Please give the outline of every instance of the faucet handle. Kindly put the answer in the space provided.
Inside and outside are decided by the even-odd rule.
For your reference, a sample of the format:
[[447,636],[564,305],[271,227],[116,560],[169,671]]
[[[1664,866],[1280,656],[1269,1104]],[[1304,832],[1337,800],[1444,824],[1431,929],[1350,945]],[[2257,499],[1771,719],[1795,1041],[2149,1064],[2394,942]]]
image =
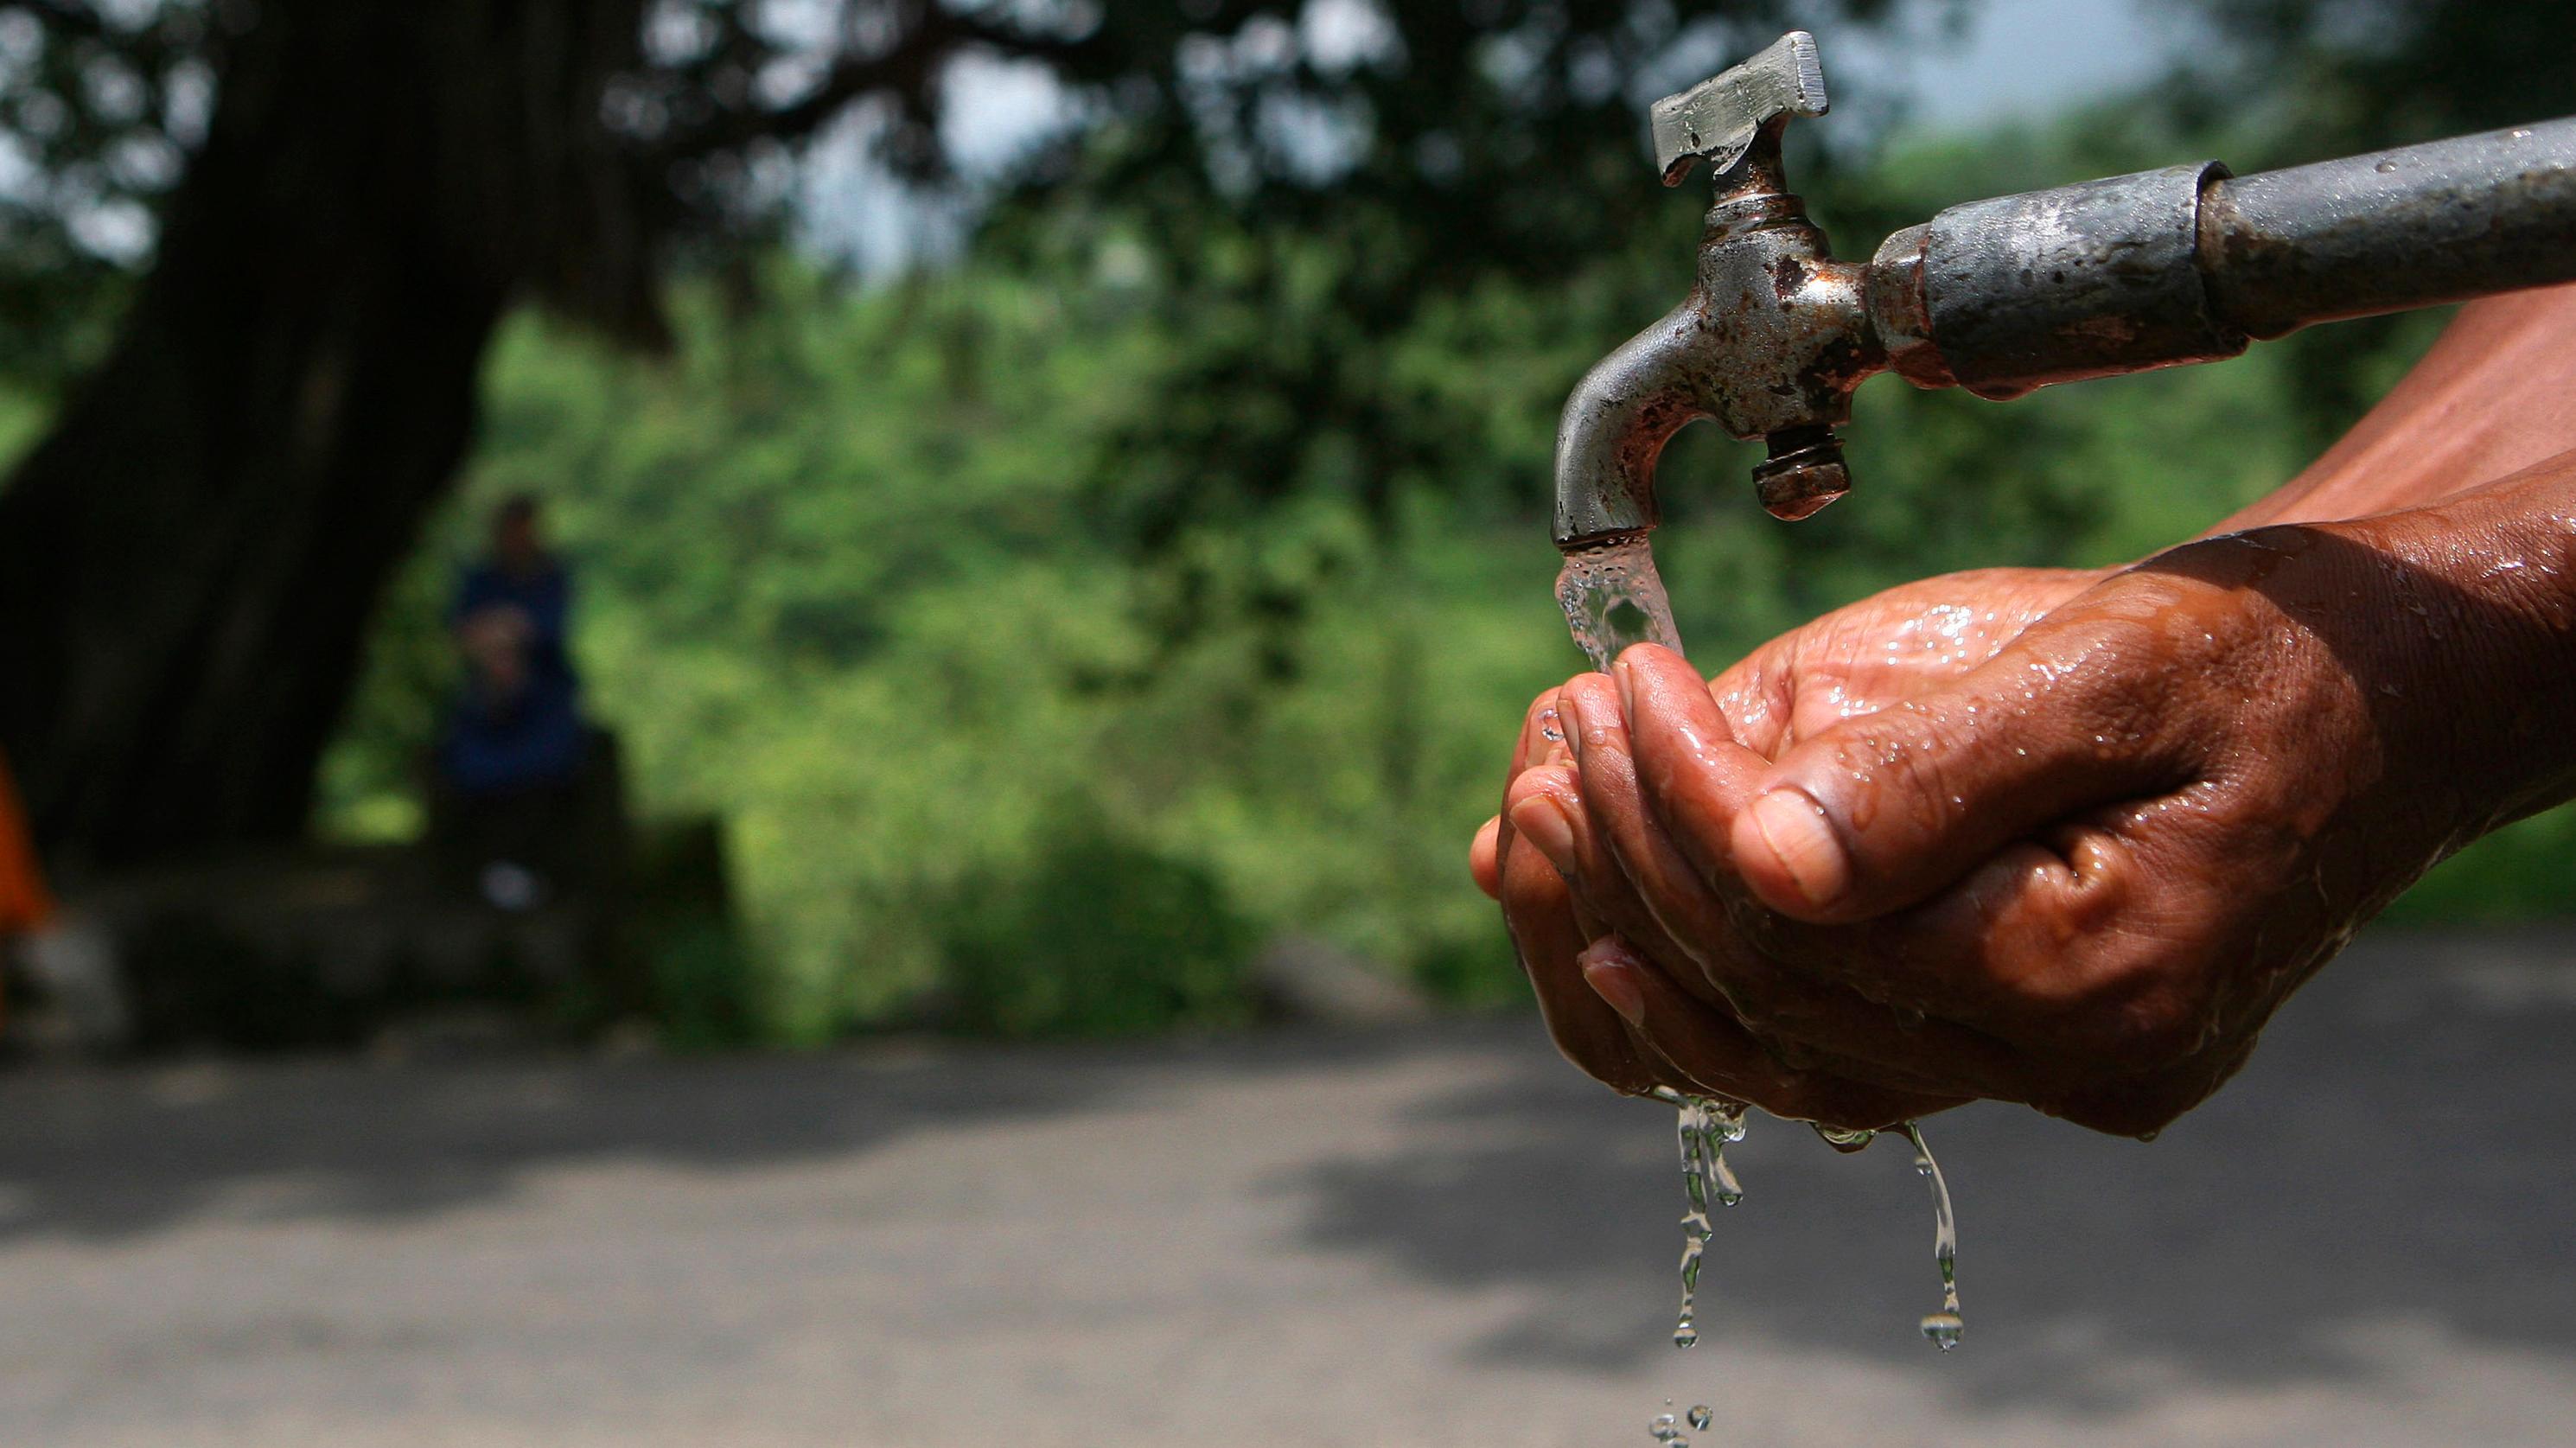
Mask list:
[[1738,164],[1766,126],[1786,116],[1822,117],[1829,107],[1816,40],[1806,31],[1791,31],[1754,57],[1680,93],[1658,100],[1651,108],[1652,137],[1665,185],[1677,185],[1703,156],[1721,174]]

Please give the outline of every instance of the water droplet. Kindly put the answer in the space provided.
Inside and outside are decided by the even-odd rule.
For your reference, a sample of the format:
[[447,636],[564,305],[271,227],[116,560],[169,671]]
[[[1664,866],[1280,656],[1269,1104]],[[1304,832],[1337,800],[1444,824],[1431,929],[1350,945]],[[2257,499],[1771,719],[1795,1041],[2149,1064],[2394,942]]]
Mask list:
[[2398,168],[2397,164],[2394,160],[2382,159],[2375,164],[2374,169],[2377,173],[2386,174],[2395,172]]
[[1958,1314],[1944,1311],[1927,1315],[1921,1319],[1920,1330],[1925,1337],[1943,1351],[1948,1351],[1956,1347],[1963,1336],[1964,1322]]
[[1688,1421],[1693,1430],[1707,1431],[1713,1423],[1713,1411],[1709,1406],[1699,1405],[1689,1409]]
[[1649,1426],[1650,1434],[1659,1441],[1670,1443],[1677,1435],[1679,1430],[1676,1416],[1668,1412],[1653,1419]]

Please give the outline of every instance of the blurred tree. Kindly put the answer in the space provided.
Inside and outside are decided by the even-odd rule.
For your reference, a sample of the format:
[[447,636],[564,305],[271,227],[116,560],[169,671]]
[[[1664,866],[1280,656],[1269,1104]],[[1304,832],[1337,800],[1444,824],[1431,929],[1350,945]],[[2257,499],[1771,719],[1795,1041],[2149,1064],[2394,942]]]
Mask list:
[[2357,146],[2401,144],[2564,115],[2576,93],[2576,29],[2558,0],[2197,0],[2229,43],[2205,56],[2194,102],[2204,114],[2250,111],[2272,123],[2293,151],[2282,164],[2348,154]]
[[495,323],[512,300],[532,294],[630,340],[658,337],[657,268],[686,218],[738,221],[754,139],[797,137],[862,98],[890,106],[890,146],[924,131],[940,58],[966,46],[1071,54],[1079,45],[1049,32],[917,6],[888,7],[783,85],[775,71],[799,58],[752,7],[614,0],[383,6],[324,0],[175,0],[141,5],[45,0],[0,6],[0,48],[14,64],[1,120],[49,170],[17,220],[29,235],[99,233],[88,250],[143,250],[158,210],[157,254],[103,357],[0,497],[0,738],[30,778],[41,837],[68,864],[112,865],[225,842],[292,837],[302,826],[314,759],[339,713],[370,607],[471,438],[477,368]]
[[[1184,226],[1216,197],[1230,225],[1255,216],[1327,222],[1377,265],[1322,303],[1367,332],[1428,278],[1454,277],[1493,257],[1539,267],[1620,221],[1598,198],[1635,193],[1636,102],[1736,51],[1786,5],[1701,0],[1473,0],[1379,8],[1358,0],[1071,0],[950,6],[931,0],[459,0],[433,6],[333,0],[11,0],[0,4],[1,123],[42,177],[8,221],[92,255],[152,256],[114,338],[0,498],[0,742],[21,763],[39,833],[60,863],[106,867],[225,844],[290,838],[304,827],[317,757],[348,695],[366,619],[473,436],[477,368],[504,309],[530,296],[633,342],[660,339],[659,280],[673,258],[774,228],[796,144],[847,114],[870,118],[879,156],[915,175],[939,171],[945,85],[961,57],[1014,58],[1052,68],[1087,125],[1125,128],[1102,186]],[[1375,385],[1366,377],[1275,399],[1284,426],[1324,425]],[[1568,183],[1616,156],[1617,185]],[[1312,375],[1335,367],[1329,333],[1307,361]]]
[[[2192,73],[2165,95],[2185,125],[2245,138],[2263,153],[2265,166],[2288,165],[2576,113],[2576,28],[2562,0],[2196,0],[2226,43],[2206,49]],[[2390,319],[2300,334],[2288,340],[2299,380],[2292,402],[2311,447],[2322,448],[2374,400],[2372,356],[2398,325]]]
[[[1431,179],[1330,190],[1378,154],[1359,137],[1290,180],[1249,185],[1187,159],[1198,142],[1147,113],[1111,120],[1045,161],[959,267],[894,286],[848,289],[790,255],[735,281],[673,287],[674,354],[648,363],[618,357],[534,316],[509,326],[488,370],[471,489],[396,593],[361,703],[327,773],[330,821],[358,837],[400,836],[407,774],[439,693],[439,588],[476,536],[473,503],[537,490],[585,569],[584,656],[602,713],[620,721],[646,808],[723,817],[759,950],[682,963],[764,1037],[809,1041],[911,1015],[923,990],[972,986],[988,1023],[1061,1014],[1074,989],[966,918],[1035,939],[1063,932],[1035,902],[1095,889],[1062,873],[1067,799],[1130,857],[1192,862],[1255,931],[1315,934],[1463,999],[1513,999],[1520,985],[1485,903],[1457,878],[1456,844],[1492,807],[1494,757],[1521,701],[1575,663],[1553,613],[1542,521],[1554,413],[1574,375],[1681,286],[1699,197],[1656,190],[1628,137],[1606,121],[1568,145],[1605,169],[1580,183],[1601,212],[1555,223],[1564,246],[1432,248],[1460,230],[1493,229],[1550,188],[1506,166],[1461,197]],[[1924,572],[2010,562],[2116,563],[2195,532],[2288,475],[2308,453],[2293,406],[2301,353],[2282,345],[2227,363],[2048,391],[2008,408],[1883,381],[1864,390],[1853,442],[1867,496],[1792,529],[1758,516],[1710,429],[1684,434],[1657,549],[1695,653],[1713,663],[1816,611]],[[2225,127],[2187,132],[2150,100],[2116,96],[2054,123],[1912,139],[1853,124],[1850,94],[1822,136],[1878,135],[1867,164],[1800,165],[1801,184],[1848,251],[1954,201],[2217,153],[2255,167],[2296,159],[2301,139],[2231,109]],[[2500,916],[2565,898],[2565,833],[2508,860],[2462,861],[2427,908]],[[2358,396],[2385,389],[2441,320],[2420,314],[2365,354]],[[1170,1015],[1170,981],[1114,971],[1084,1013]],[[1119,950],[1166,951],[1142,925]]]
[[[1685,239],[1694,212],[1639,184],[1638,108],[1766,38],[1791,10],[1813,23],[1878,19],[1901,0],[1794,6],[1783,0],[1183,0],[808,0],[465,0],[429,7],[321,0],[0,0],[0,135],[34,164],[0,187],[0,338],[33,339],[7,365],[56,372],[97,356],[0,500],[0,741],[22,764],[40,833],[60,863],[108,866],[301,830],[318,754],[347,698],[366,619],[474,434],[475,378],[499,316],[531,297],[629,342],[659,344],[664,276],[776,235],[801,142],[848,119],[898,171],[931,178],[972,118],[942,114],[966,61],[1043,66],[1064,89],[1070,141],[1041,157],[989,236],[998,249],[1106,275],[1139,263],[1163,273],[1150,301],[1186,323],[1194,356],[1170,375],[1171,405],[1112,448],[1095,516],[1142,546],[1164,548],[1196,521],[1301,488],[1350,489],[1388,518],[1409,482],[1436,475],[1442,378],[1377,342],[1428,333],[1493,284],[1524,295],[1606,248]],[[2333,6],[2202,0],[2267,82],[2218,93],[2283,97],[2329,150],[2364,120],[2413,134],[2559,108],[2569,37],[2550,0],[2353,0]],[[1589,316],[1652,316],[1673,278],[1666,267],[1590,270]],[[131,290],[111,343],[60,322],[106,315]],[[1536,473],[1491,480],[1505,497],[1537,491]],[[2404,97],[2396,123],[2368,110]]]

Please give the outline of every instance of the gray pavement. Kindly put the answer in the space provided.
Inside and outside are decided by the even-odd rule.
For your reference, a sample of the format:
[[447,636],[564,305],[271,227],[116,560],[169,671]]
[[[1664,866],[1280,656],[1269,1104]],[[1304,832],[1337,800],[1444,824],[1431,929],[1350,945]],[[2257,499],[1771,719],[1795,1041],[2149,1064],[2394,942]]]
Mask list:
[[1720,1220],[1700,1348],[1668,1346],[1678,1193],[1665,1114],[1577,1079],[1524,1019],[1092,1050],[883,1047],[816,1058],[386,1066],[347,1062],[175,1067],[0,1077],[0,1445],[554,1445],[1115,1445],[1638,1444],[1665,1399],[1719,1403],[1729,1424],[1702,1444],[2563,1444],[2576,1439],[2576,1174],[2564,1128],[2576,1111],[2576,937],[2379,937],[2357,949],[2292,1006],[2243,1080],[2152,1146],[2100,1139],[2017,1110],[1972,1108],[1930,1126],[1959,1198],[1968,1343],[1942,1358],[1912,1328],[1935,1300],[1925,1194],[1895,1146],[1843,1159],[1800,1132],[1760,1120],[1739,1156],[1750,1199]]

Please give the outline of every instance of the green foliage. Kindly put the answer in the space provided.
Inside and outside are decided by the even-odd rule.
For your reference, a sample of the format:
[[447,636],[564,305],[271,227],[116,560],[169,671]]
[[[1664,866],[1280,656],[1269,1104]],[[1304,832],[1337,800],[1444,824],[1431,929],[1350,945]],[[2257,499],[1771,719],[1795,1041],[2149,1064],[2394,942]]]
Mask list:
[[504,341],[490,374],[487,438],[464,502],[394,597],[364,694],[326,780],[333,823],[393,818],[408,752],[441,687],[413,655],[485,503],[508,492],[537,491],[579,568],[579,640],[597,713],[622,730],[644,810],[724,818],[760,960],[757,1033],[807,1041],[898,1016],[944,979],[948,944],[926,903],[1040,868],[1062,800],[1074,795],[1137,849],[1205,864],[1235,907],[1266,929],[1291,922],[1392,962],[1481,960],[1487,994],[1512,971],[1484,901],[1461,888],[1460,843],[1490,805],[1494,760],[1524,700],[1568,660],[1547,596],[1554,557],[1535,528],[1479,526],[1468,546],[1443,523],[1411,528],[1426,544],[1393,551],[1354,500],[1326,492],[1230,526],[1197,526],[1148,559],[1099,540],[1089,523],[1111,437],[1162,406],[1182,347],[1173,324],[1110,289],[1084,292],[986,271],[852,298],[781,267],[760,307],[734,316],[703,295],[684,300],[682,348],[664,365],[619,359],[527,319]]
[[[704,1038],[818,1041],[951,1003],[959,1022],[1002,1032],[1093,1034],[1241,1015],[1241,959],[1263,935],[1293,928],[1388,963],[1454,1000],[1499,1001],[1521,990],[1492,908],[1464,880],[1464,842],[1495,804],[1505,752],[1528,697],[1578,665],[1552,604],[1544,514],[1555,411],[1578,374],[1685,285],[1695,199],[1542,280],[1490,268],[1362,315],[1345,302],[1380,260],[1342,234],[1194,212],[1188,258],[1131,212],[1058,195],[1004,225],[1030,244],[992,245],[953,273],[855,292],[778,260],[741,296],[685,288],[667,360],[621,358],[527,316],[510,329],[487,371],[485,432],[463,501],[391,604],[367,686],[328,774],[327,817],[343,829],[400,825],[407,759],[441,689],[436,603],[492,499],[536,492],[579,569],[578,642],[596,712],[623,733],[643,809],[723,819],[751,936],[657,964]],[[2224,364],[2051,390],[2008,407],[1873,382],[1850,430],[1856,497],[1805,525],[1776,525],[1749,503],[1745,448],[1693,429],[1668,455],[1660,556],[1694,654],[1712,668],[1787,626],[1901,579],[1978,564],[2116,563],[2198,532],[2278,483],[2405,367],[2440,319],[2333,334],[2344,391],[2320,399],[2306,352],[2282,345]],[[1951,201],[2195,155],[2187,139],[2081,120],[2034,140],[1927,145],[1810,188],[1847,250]],[[2571,823],[2564,814],[2523,825],[2444,868],[2404,910],[2420,919],[2563,910]]]
[[2564,917],[2576,912],[2576,807],[2563,807],[2506,827],[2476,842],[2440,866],[2386,911],[2386,919],[2408,925],[2497,924]]
[[665,1044],[680,1049],[726,1047],[756,1041],[765,1034],[760,993],[763,981],[731,906],[721,822],[704,818],[649,821],[632,833],[627,970],[641,968],[641,978],[612,982],[611,991],[629,998],[601,1002],[609,1015],[651,1019]]
[[679,1050],[720,1048],[758,1041],[763,1036],[752,993],[760,977],[731,919],[704,909],[647,913],[639,944],[652,990],[652,1020],[664,1045]]
[[1231,907],[1217,878],[1201,864],[1156,853],[1118,836],[1085,807],[1075,806],[1052,825],[1032,862],[1011,872],[977,871],[950,887],[929,909],[946,967],[952,1023],[963,1030],[1010,1037],[1130,1035],[1173,1027],[1241,1024],[1251,1013],[1246,964],[1258,941],[1254,926]]

